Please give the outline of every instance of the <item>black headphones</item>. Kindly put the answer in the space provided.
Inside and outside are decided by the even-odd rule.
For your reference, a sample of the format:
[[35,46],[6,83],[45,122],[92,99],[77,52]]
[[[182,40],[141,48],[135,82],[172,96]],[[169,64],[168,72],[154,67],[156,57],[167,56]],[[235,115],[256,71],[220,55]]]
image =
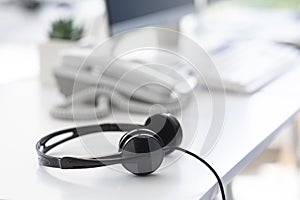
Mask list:
[[[163,147],[179,147],[182,140],[182,130],[180,124],[176,118],[169,114],[157,114],[150,117],[146,120],[145,125],[121,124],[102,124],[68,129],[56,132],[44,137],[38,141],[36,147],[40,164],[44,166],[66,169],[73,169],[99,167],[117,164],[121,164],[129,171],[137,175],[146,175],[151,173],[158,169],[162,162],[165,154],[169,154],[172,150]],[[121,131],[128,132],[120,139],[119,146],[119,152],[113,155],[95,158],[86,159],[70,157],[62,157],[62,158],[46,155],[47,152],[58,145],[75,138],[86,135],[98,132],[107,132],[110,131]],[[62,140],[48,146],[47,142],[53,138],[68,133],[72,133],[72,135]]]
[[[40,165],[50,167],[65,169],[75,169],[99,167],[117,164],[122,164],[125,169],[136,175],[144,176],[152,173],[158,169],[162,163],[164,156],[176,150],[178,150],[188,154],[196,158],[206,165],[214,174],[216,177],[220,186],[223,199],[225,199],[224,189],[220,178],[214,169],[204,160],[195,154],[179,147],[182,141],[182,129],[178,120],[170,114],[155,114],[147,119],[144,125],[130,124],[103,124],[66,129],[48,135],[42,138],[37,142],[36,147],[37,152]],[[110,131],[119,131],[126,132],[120,140],[118,153],[112,155],[94,158],[59,157],[57,157],[46,155],[48,151],[61,144],[77,137],[100,132],[107,132]],[[46,144],[55,137],[71,133],[72,134],[66,138],[49,145]]]

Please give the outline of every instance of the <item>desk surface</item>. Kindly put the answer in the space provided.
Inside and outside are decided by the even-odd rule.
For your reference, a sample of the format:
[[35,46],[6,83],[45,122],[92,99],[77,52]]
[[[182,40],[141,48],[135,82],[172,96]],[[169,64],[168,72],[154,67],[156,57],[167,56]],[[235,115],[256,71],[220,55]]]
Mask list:
[[[102,168],[79,170],[68,170],[46,169],[38,166],[34,145],[41,136],[58,129],[73,126],[74,122],[54,120],[48,114],[49,109],[59,101],[59,94],[55,89],[42,87],[37,79],[28,79],[1,86],[0,111],[1,130],[0,151],[1,162],[0,169],[0,198],[9,199],[91,199],[131,199],[180,199],[207,199],[216,189],[216,181],[212,174],[194,159],[184,156],[172,165],[160,170],[154,175],[147,177],[137,177],[126,173],[120,172],[119,168]],[[293,117],[300,107],[300,69],[296,68],[281,77],[259,92],[251,96],[227,94],[226,99],[226,112],[221,136],[217,144],[206,158],[215,168],[223,178],[224,183],[229,182],[263,150],[273,139],[277,134],[279,129]],[[204,93],[199,92],[199,107],[200,111],[199,120],[206,124],[209,110],[205,110],[208,102]],[[197,137],[190,148],[198,154],[200,151],[202,137]],[[133,120],[137,122],[144,122],[144,116],[136,116]],[[76,149],[80,147],[75,141],[67,151],[71,152],[72,147]],[[112,143],[117,142],[119,135],[112,137]],[[194,115],[189,115],[188,120],[193,121]],[[109,116],[101,121],[111,121]],[[188,129],[187,124],[183,124],[183,127]],[[103,146],[103,151],[107,150]]]

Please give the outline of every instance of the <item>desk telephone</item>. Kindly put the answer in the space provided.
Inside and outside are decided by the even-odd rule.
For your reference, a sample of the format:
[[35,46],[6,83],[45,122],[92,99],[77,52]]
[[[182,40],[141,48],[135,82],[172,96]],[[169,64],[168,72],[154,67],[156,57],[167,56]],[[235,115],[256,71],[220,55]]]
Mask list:
[[174,113],[187,104],[192,91],[197,84],[197,80],[193,74],[184,67],[174,66],[165,67],[161,64],[151,63],[146,63],[122,59],[117,60],[109,65],[103,62],[104,58],[100,56],[90,55],[90,50],[72,50],[64,52],[62,55],[59,67],[55,69],[55,76],[61,92],[67,97],[64,103],[52,109],[51,113],[53,117],[63,119],[73,119],[74,117],[79,120],[100,118],[110,113],[111,105],[121,110],[129,111],[139,113],[149,113],[150,110],[156,113],[161,112],[161,107],[163,107],[164,111]]

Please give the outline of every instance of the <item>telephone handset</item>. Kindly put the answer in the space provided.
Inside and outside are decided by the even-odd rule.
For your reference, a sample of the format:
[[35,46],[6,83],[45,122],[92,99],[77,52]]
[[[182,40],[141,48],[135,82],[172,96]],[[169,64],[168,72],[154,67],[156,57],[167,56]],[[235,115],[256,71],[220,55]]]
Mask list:
[[[63,119],[73,119],[74,117],[79,120],[91,119],[104,116],[110,113],[110,107],[114,106],[121,110],[127,110],[139,113],[149,113],[150,109],[160,109],[151,106],[156,105],[161,105],[166,112],[175,112],[187,104],[192,90],[197,85],[197,80],[192,74],[179,72],[181,69],[176,69],[168,67],[164,67],[158,64],[137,62],[125,60],[117,60],[107,67],[102,58],[97,56],[89,56],[90,51],[84,50],[72,50],[64,52],[62,56],[60,65],[55,71],[55,77],[62,93],[67,97],[64,103],[52,109],[51,113],[53,117]],[[155,112],[159,112],[162,110],[151,110]]]

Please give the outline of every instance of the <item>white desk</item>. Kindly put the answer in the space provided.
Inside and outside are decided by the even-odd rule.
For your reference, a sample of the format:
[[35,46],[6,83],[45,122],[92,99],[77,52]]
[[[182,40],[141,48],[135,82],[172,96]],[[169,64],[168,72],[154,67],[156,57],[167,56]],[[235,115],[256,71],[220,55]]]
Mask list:
[[[138,177],[108,168],[102,168],[79,170],[68,170],[46,169],[38,166],[35,150],[35,143],[42,136],[52,131],[71,126],[75,123],[70,122],[54,120],[49,116],[48,111],[59,99],[58,92],[50,88],[43,88],[36,79],[31,79],[14,82],[0,87],[0,115],[1,127],[0,152],[1,163],[0,168],[0,198],[9,199],[80,199],[142,199],[146,200],[155,199],[209,199],[216,191],[216,181],[213,175],[197,161],[187,156],[183,157],[173,165],[158,171],[155,175],[147,177]],[[224,183],[228,183],[246,166],[267,147],[277,134],[280,127],[291,120],[300,107],[300,69],[296,69],[286,74],[261,91],[251,96],[226,95],[226,117],[221,138],[207,158],[223,178]],[[207,121],[206,94],[199,94],[202,102],[199,102],[200,108],[205,110],[199,116],[204,125]],[[192,147],[193,151],[199,151],[201,137],[197,138]],[[145,117],[137,116],[132,120],[143,123]],[[102,121],[110,121],[109,116]],[[192,122],[194,116],[188,116]],[[187,125],[183,124],[184,128],[188,129]],[[71,148],[65,148],[70,152]],[[108,150],[103,147],[103,151]],[[118,138],[114,137],[116,142]]]

